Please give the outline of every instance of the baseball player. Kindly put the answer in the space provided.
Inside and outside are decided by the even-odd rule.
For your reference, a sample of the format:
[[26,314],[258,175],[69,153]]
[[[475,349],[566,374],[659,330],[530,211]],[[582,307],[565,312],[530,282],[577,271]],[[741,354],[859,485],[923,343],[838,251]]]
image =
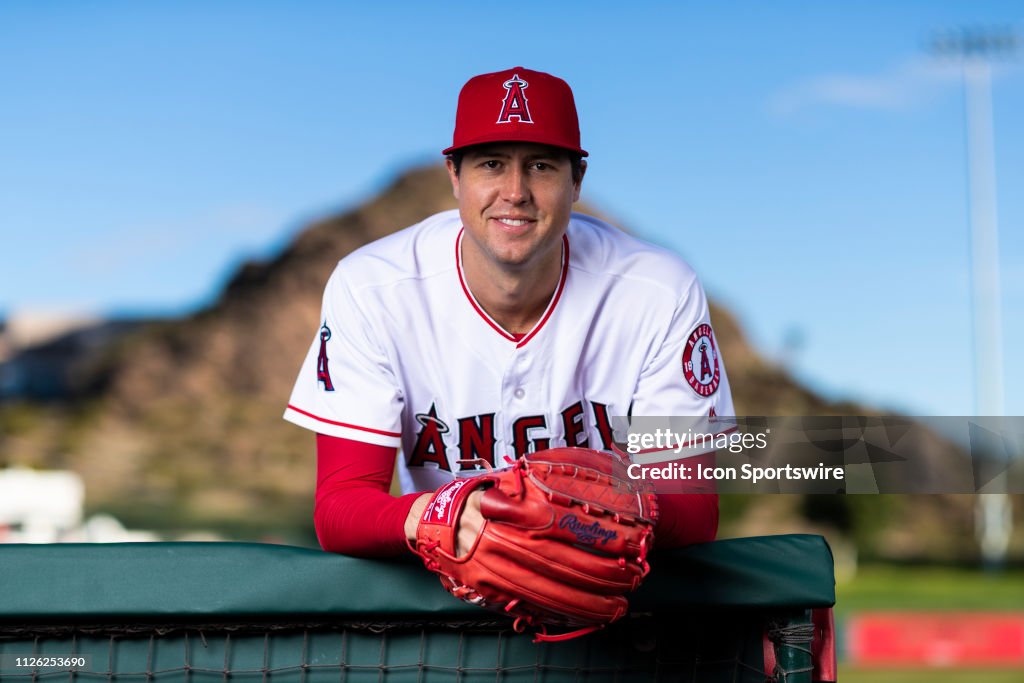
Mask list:
[[[525,454],[563,445],[614,451],[614,420],[623,416],[731,416],[733,409],[727,376],[712,329],[705,294],[692,269],[678,256],[634,238],[598,219],[573,212],[587,168],[572,91],[563,79],[518,67],[471,78],[460,92],[452,145],[443,151],[458,206],[359,249],[341,260],[326,286],[319,328],[297,378],[284,418],[317,433],[316,530],[324,550],[364,556],[402,554],[433,491],[456,479],[481,473],[485,464],[500,467]],[[717,529],[718,503],[715,494],[659,495],[658,546],[671,546],[713,539]],[[460,546],[471,543],[481,525],[478,493],[471,494],[457,532]],[[397,451],[401,498],[389,495]]]

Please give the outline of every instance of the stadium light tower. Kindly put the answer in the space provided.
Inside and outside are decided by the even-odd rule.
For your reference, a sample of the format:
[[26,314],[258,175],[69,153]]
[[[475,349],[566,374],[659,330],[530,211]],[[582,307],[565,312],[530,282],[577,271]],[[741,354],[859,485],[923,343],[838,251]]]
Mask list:
[[[974,347],[975,408],[978,416],[1003,416],[1004,406],[1001,309],[991,77],[993,60],[1011,56],[1019,41],[1011,29],[979,29],[971,28],[948,32],[938,36],[932,41],[932,52],[938,56],[957,58],[962,68],[965,96],[968,168],[968,193],[971,235],[972,307]],[[1012,513],[1008,494],[995,492],[977,495],[976,533],[984,562],[988,567],[998,567],[1004,564],[1012,530]]]

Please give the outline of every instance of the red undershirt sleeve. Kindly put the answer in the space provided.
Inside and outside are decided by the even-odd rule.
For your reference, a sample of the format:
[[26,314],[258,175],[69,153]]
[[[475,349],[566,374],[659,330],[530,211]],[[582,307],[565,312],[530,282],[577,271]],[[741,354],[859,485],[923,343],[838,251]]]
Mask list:
[[421,492],[394,498],[389,492],[393,476],[396,449],[317,433],[317,480],[314,516],[316,532],[322,548],[330,552],[362,557],[388,557],[400,555],[407,550],[405,539],[404,524],[413,503]]
[[[662,549],[679,547],[714,540],[717,534],[719,517],[719,499],[717,493],[690,493],[666,494],[657,495],[660,515],[655,530],[655,546]],[[706,467],[715,465],[714,452],[704,455],[696,456],[691,464],[699,462]]]
[[661,549],[677,547],[714,540],[717,533],[719,512],[718,501],[718,494],[658,494],[660,517],[655,529],[655,546]]

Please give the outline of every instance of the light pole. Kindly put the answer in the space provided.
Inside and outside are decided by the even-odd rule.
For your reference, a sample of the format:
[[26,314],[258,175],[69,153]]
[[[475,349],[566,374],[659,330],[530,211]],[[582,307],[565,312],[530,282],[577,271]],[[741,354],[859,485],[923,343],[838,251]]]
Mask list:
[[[962,29],[938,36],[932,43],[932,51],[939,56],[957,58],[962,68],[965,91],[965,115],[967,132],[968,190],[971,237],[972,301],[975,396],[976,415],[1000,417],[1004,412],[1001,306],[991,81],[992,60],[1013,54],[1018,41],[1010,29]],[[1012,529],[1012,513],[1003,476],[993,481],[995,492],[978,493],[976,508],[976,535],[986,567],[999,567],[1004,563]]]

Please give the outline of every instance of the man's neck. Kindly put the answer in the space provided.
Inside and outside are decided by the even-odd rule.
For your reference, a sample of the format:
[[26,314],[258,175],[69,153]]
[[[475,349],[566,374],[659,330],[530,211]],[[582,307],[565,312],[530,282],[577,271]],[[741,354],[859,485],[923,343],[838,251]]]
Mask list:
[[477,302],[498,325],[508,332],[515,334],[524,334],[533,329],[547,308],[560,280],[562,268],[562,252],[560,248],[547,255],[543,262],[527,268],[515,269],[488,268],[488,263],[469,258],[463,262],[466,283]]

